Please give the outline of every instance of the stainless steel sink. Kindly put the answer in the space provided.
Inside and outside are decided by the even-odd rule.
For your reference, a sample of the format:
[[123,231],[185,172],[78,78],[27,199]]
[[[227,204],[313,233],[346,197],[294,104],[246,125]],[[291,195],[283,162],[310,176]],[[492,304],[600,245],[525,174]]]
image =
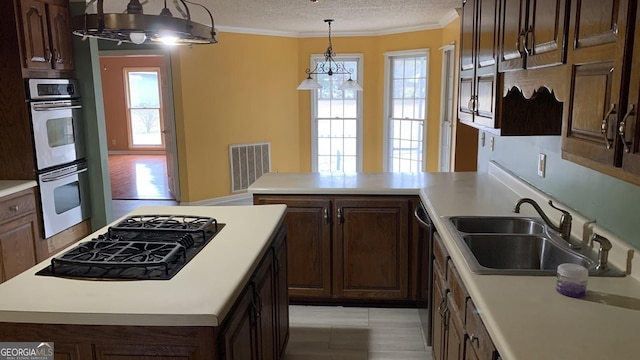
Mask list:
[[586,267],[589,271],[591,276],[625,276],[622,272],[615,269],[600,271],[595,269],[597,262],[591,253],[589,247],[579,251],[569,248],[568,244],[557,234],[546,226],[542,219],[532,218],[510,217],[472,216],[447,217],[445,221],[457,236],[454,237],[472,272],[479,274],[518,275],[555,275],[557,266],[562,263],[575,263]]
[[509,217],[451,217],[450,220],[458,231],[466,233],[501,233],[524,234],[541,234],[545,232],[545,224],[539,220],[531,218]]

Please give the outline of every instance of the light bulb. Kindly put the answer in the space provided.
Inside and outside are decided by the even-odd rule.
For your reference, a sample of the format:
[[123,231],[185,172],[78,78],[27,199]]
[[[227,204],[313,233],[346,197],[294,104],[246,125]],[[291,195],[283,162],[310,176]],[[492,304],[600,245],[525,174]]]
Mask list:
[[143,32],[131,32],[129,36],[132,42],[136,44],[141,44],[145,42],[146,38],[146,34]]
[[159,41],[166,45],[176,45],[179,39],[178,37],[174,36],[163,36],[158,38]]

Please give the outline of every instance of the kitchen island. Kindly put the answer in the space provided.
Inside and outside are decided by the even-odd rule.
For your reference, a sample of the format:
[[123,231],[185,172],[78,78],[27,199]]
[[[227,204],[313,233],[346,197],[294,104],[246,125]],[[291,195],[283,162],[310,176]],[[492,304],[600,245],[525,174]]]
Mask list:
[[[281,205],[260,207],[247,206],[227,207],[141,207],[131,214],[163,214],[209,216],[226,226],[183,268],[171,280],[105,280],[75,279],[34,275],[49,264],[48,259],[0,286],[0,340],[5,341],[54,341],[56,353],[71,359],[140,359],[153,355],[155,359],[233,359],[235,351],[264,352],[270,349],[273,358],[279,358],[288,337],[288,303],[277,289],[286,277],[285,231],[283,223],[286,207]],[[107,232],[104,228],[90,235],[86,240]]]
[[[524,276],[480,275],[472,273],[453,237],[457,236],[445,222],[447,216],[484,215],[538,217],[532,207],[523,207],[520,215],[512,213],[515,204],[521,197],[530,197],[537,201],[554,221],[559,220],[559,213],[545,205],[550,197],[525,183],[495,164],[491,164],[489,173],[435,173],[410,175],[376,174],[341,175],[301,174],[271,174],[258,180],[249,190],[256,198],[281,196],[341,196],[351,194],[374,196],[410,195],[418,196],[425,207],[445,248],[450,266],[455,268],[464,289],[462,303],[467,305],[467,309],[461,309],[463,315],[478,314],[501,358],[506,360],[569,359],[632,359],[638,357],[637,335],[640,329],[640,262],[637,256],[628,256],[637,250],[594,222],[572,211],[574,216],[572,237],[588,246],[588,238],[593,232],[606,236],[613,244],[609,259],[611,264],[629,273],[623,278],[589,277],[588,294],[584,299],[568,298],[557,293],[555,276]],[[463,351],[473,344],[477,334],[470,332],[461,336]]]

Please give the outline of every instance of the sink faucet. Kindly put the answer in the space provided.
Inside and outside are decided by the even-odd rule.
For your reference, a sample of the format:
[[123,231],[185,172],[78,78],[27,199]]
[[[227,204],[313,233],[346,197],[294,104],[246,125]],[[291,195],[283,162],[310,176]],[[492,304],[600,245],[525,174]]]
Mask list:
[[515,214],[520,212],[520,206],[524,203],[530,203],[539,214],[548,226],[554,230],[560,233],[562,238],[569,244],[570,248],[576,249],[580,249],[582,245],[570,242],[571,231],[572,217],[570,213],[553,205],[552,201],[549,199],[549,205],[562,213],[560,220],[559,226],[555,226],[551,221],[546,215],[540,207],[533,199],[527,198],[521,198],[516,204],[514,210]]
[[598,264],[596,267],[597,270],[608,270],[608,253],[610,249],[611,251],[612,246],[611,242],[606,238],[600,235],[594,233],[591,237],[592,242],[596,242],[600,243],[600,247],[598,253]]

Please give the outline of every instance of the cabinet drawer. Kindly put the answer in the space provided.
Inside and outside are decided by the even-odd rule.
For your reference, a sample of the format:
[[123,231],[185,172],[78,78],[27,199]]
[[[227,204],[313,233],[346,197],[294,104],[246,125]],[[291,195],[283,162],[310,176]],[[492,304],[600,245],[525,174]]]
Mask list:
[[447,275],[446,270],[447,261],[449,256],[442,243],[442,240],[438,233],[434,233],[433,250],[435,262],[435,266],[439,267],[443,274],[446,280]]
[[460,312],[461,320],[464,321],[464,317],[466,301],[469,296],[467,292],[451,259],[449,259],[447,273],[447,281],[451,290],[453,302],[457,308]]
[[0,223],[13,219],[28,213],[35,212],[35,198],[33,193],[25,193],[23,195],[8,199],[9,200],[0,199]]
[[467,298],[466,319],[466,329],[469,337],[469,341],[479,359],[495,359],[497,354],[495,347],[485,327],[471,298]]

